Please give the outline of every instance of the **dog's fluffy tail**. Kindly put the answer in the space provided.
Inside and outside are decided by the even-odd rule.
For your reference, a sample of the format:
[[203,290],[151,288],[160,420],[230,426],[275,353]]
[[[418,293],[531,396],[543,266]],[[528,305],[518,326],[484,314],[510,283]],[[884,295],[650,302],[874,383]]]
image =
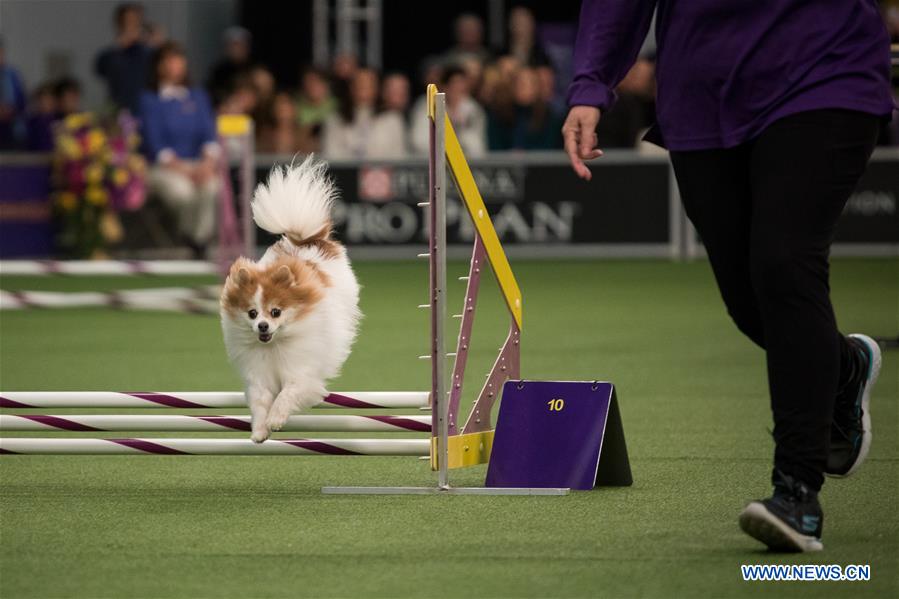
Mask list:
[[259,227],[273,234],[284,234],[297,245],[318,237],[326,238],[331,233],[331,206],[339,193],[327,173],[327,165],[310,155],[300,164],[273,168],[266,183],[260,183],[255,190],[252,205],[253,219]]

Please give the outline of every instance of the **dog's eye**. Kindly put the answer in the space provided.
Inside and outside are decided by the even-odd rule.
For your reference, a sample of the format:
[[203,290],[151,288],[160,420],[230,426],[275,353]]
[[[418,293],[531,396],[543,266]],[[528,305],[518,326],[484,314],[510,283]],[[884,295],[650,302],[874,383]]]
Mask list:
[[281,310],[278,308],[273,308],[271,311],[271,316],[275,318],[279,317],[281,314]]
[[248,316],[252,319],[256,319],[258,315],[258,314],[257,310],[253,309],[252,309],[248,311]]

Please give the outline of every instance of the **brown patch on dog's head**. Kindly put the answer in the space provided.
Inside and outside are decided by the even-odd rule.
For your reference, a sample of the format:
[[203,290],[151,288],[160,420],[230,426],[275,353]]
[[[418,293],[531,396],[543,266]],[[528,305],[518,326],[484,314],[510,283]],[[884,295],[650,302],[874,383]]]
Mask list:
[[297,319],[308,313],[323,296],[325,287],[330,284],[327,275],[308,262],[289,257],[283,257],[270,264],[261,274],[262,306],[265,313],[271,314],[273,310],[279,310],[284,317]]
[[224,285],[220,301],[222,309],[234,313],[248,311],[259,283],[259,272],[255,263],[245,258],[241,257],[232,264],[227,278]]

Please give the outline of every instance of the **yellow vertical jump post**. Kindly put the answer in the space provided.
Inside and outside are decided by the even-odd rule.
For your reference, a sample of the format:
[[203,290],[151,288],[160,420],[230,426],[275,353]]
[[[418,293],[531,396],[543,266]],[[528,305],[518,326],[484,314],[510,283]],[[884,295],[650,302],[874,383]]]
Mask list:
[[[489,459],[494,434],[491,418],[492,407],[505,380],[519,377],[519,344],[522,321],[522,294],[466,159],[449,117],[445,116],[444,150],[448,166],[463,203],[475,226],[477,237],[473,251],[471,277],[479,273],[478,261],[485,254],[495,276],[512,320],[509,334],[461,433],[455,432],[447,438],[447,467],[456,468],[486,463]],[[470,336],[473,316],[463,312],[459,346],[455,360],[462,360],[461,372],[465,366],[462,351],[467,349],[467,340],[461,336]],[[427,87],[428,114],[431,120],[435,119],[434,99],[438,88],[432,84]],[[437,437],[432,439],[432,467],[437,470]],[[467,292],[466,302],[476,299],[477,290]],[[456,414],[450,414],[455,429]]]

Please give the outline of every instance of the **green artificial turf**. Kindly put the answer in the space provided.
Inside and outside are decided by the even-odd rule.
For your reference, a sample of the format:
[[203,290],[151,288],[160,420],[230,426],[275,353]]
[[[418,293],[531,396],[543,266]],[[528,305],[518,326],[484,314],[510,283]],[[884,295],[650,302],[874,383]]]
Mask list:
[[[7,456],[0,459],[0,597],[114,597],[259,598],[270,597],[682,597],[792,596],[896,597],[899,593],[899,381],[896,350],[887,352],[873,404],[874,444],[865,467],[852,479],[827,481],[822,496],[825,513],[824,553],[794,556],[769,554],[738,530],[735,518],[746,500],[767,494],[772,446],[763,354],[735,331],[720,303],[707,265],[643,261],[515,262],[524,297],[523,375],[535,379],[607,379],[616,382],[635,480],[632,488],[607,488],[560,497],[322,497],[322,485],[428,485],[434,480],[425,463],[412,458]],[[93,310],[3,312],[0,316],[0,388],[7,390],[237,390],[239,381],[226,362],[216,317]],[[413,308],[427,296],[422,265],[411,263],[358,263],[365,318],[357,345],[335,389],[399,390],[428,388],[428,365],[415,357],[427,352],[426,314]],[[899,334],[899,263],[895,260],[835,260],[832,279],[833,296],[842,330],[888,335]],[[743,582],[739,568],[741,563],[871,564],[871,582]],[[481,382],[508,323],[492,284],[484,287],[470,367],[469,388]],[[3,277],[2,289],[90,289],[185,284],[185,279],[96,279]],[[480,467],[452,473],[456,485],[482,485],[485,469]],[[450,275],[463,275],[464,264],[455,263]]]

